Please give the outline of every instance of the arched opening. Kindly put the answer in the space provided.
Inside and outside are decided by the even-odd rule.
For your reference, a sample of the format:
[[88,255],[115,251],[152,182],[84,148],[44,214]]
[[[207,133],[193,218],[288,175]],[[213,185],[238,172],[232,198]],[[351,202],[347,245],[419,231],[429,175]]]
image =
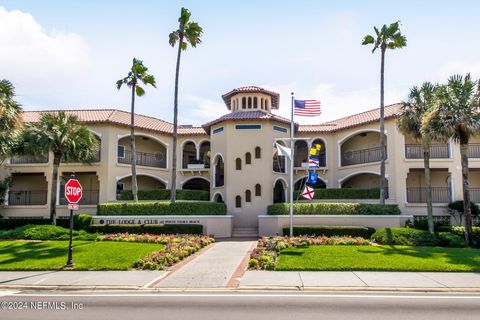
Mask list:
[[246,97],[243,97],[242,100],[242,109],[246,109],[246,105],[247,105],[246,101]]
[[187,169],[191,165],[197,164],[196,157],[196,146],[194,142],[190,141],[183,143],[182,158],[182,167],[183,169]]
[[240,196],[236,196],[235,199],[235,207],[237,208],[241,208],[241,198]]
[[219,203],[224,203],[224,201],[222,195],[219,193],[218,193],[214,196],[213,201]]
[[[303,177],[295,182],[294,186],[294,190],[297,191],[303,190],[305,186],[307,179],[307,177]],[[324,181],[318,178],[317,181],[318,182],[314,185],[309,185],[309,186],[314,188],[315,189],[321,189],[326,188],[326,185]]]
[[[276,172],[285,173],[286,171],[286,161],[285,156],[279,156],[276,148],[274,148],[273,165],[273,171]],[[284,145],[284,143],[282,142],[278,142],[279,144]]]
[[250,190],[246,190],[245,193],[245,202],[250,203],[251,201],[251,192]]
[[256,109],[258,108],[258,101],[257,97],[254,97],[253,100],[253,108]]
[[260,159],[261,157],[261,149],[258,145],[255,149],[255,159]]
[[248,109],[251,109],[252,107],[252,97],[248,97]]
[[[156,178],[147,175],[137,174],[137,181],[138,191],[148,191],[158,189],[166,189],[166,184],[162,181]],[[117,199],[121,199],[120,195],[121,195],[124,190],[132,191],[132,179],[131,175],[118,179],[116,187]]]
[[326,149],[325,142],[321,139],[314,139],[312,143],[312,148],[316,148],[318,144],[319,146],[320,144],[320,151],[319,151],[317,156],[319,160],[319,166],[322,167],[326,167]]
[[279,203],[286,202],[286,198],[285,191],[286,187],[281,179],[280,179],[275,182],[275,183],[273,191],[273,203]]
[[[135,135],[136,155],[136,165],[161,168],[166,168],[167,160],[167,151],[166,146],[154,138],[142,135]],[[119,139],[117,149],[117,159],[118,163],[128,164],[132,163],[131,141],[130,136],[126,136]]]
[[296,142],[295,140],[294,151],[294,167],[304,167],[308,168],[308,162],[309,154],[308,145],[306,141],[302,140],[297,140]]
[[223,159],[219,154],[215,160],[215,187],[220,187],[224,186],[224,164]]
[[236,162],[235,160],[236,166],[236,170],[241,170],[242,168],[242,162],[241,158],[236,158]]
[[261,98],[261,108],[263,111],[264,107],[264,98]]
[[[362,172],[357,174],[352,175],[342,180],[341,184],[341,188],[365,189],[372,189],[380,187],[380,177],[377,173]],[[388,179],[386,182],[386,196],[388,199]]]
[[255,196],[257,197],[261,197],[261,186],[260,184],[256,184],[255,187]]
[[199,190],[210,191],[210,182],[205,179],[201,178],[192,178],[187,181],[183,184],[182,189],[189,190]]
[[269,103],[268,99],[265,99],[265,110],[267,110],[268,112],[269,108]]
[[248,151],[245,155],[245,164],[251,164],[251,153],[249,152]]
[[204,164],[204,168],[210,168],[211,147],[209,141],[205,141],[200,144],[199,159],[200,164]]
[[381,161],[381,149],[379,144],[380,136],[379,132],[373,131],[367,131],[365,132],[361,132],[353,135],[344,141],[341,146],[341,165],[344,166],[367,163]]

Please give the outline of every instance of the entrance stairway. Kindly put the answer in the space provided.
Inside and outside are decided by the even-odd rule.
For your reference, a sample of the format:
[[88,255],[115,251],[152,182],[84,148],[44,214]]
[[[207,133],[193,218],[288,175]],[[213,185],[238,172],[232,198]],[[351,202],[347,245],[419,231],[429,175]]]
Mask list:
[[234,227],[232,231],[232,238],[258,238],[258,228],[250,227]]

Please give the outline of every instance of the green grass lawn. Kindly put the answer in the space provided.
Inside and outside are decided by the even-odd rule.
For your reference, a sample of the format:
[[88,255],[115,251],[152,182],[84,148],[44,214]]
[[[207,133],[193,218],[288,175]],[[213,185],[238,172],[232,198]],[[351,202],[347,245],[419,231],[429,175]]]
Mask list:
[[462,248],[422,247],[398,246],[339,246],[311,246],[307,248],[292,248],[286,249],[281,252],[276,270],[311,270],[315,271],[338,270],[345,270],[398,271],[480,271],[480,249]]
[[[135,261],[146,256],[151,252],[161,250],[164,245],[143,243],[100,241],[101,242],[89,241],[73,241],[73,260],[75,264],[75,270],[126,270],[130,268]],[[45,241],[39,242],[17,241],[0,241],[0,270],[55,270],[63,268],[67,260],[68,250],[68,241]]]

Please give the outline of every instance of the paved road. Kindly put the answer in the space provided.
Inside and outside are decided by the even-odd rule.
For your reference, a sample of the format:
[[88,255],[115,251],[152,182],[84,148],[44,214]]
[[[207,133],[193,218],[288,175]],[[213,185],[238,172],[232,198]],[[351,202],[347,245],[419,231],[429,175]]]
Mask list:
[[[410,294],[406,293],[392,294],[378,293],[374,294],[358,293],[323,293],[289,292],[272,294],[263,292],[253,293],[202,293],[100,294],[56,294],[16,294],[3,296],[0,290],[0,301],[13,302],[26,306],[27,310],[0,311],[1,320],[14,319],[18,320],[27,319],[106,319],[171,319],[207,319],[211,320],[220,319],[238,320],[253,319],[347,319],[364,320],[425,319],[446,320],[459,319],[466,320],[479,318],[480,310],[480,295],[452,294]],[[50,301],[50,307],[65,305],[69,310],[32,310],[32,306],[48,307]],[[78,309],[72,310],[72,302]]]

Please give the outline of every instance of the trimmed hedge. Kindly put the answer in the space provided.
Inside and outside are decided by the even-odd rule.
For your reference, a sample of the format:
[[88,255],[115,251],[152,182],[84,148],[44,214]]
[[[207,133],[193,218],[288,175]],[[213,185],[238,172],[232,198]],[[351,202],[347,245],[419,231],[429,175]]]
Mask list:
[[163,234],[203,234],[203,225],[177,224],[169,224],[167,225],[145,225],[141,226],[135,225],[120,225],[98,226],[91,226],[87,228],[89,232],[109,234],[107,233],[122,233],[137,234],[141,234],[145,233],[158,235]]
[[[35,240],[68,240],[70,230],[59,226],[47,225],[26,225],[10,230],[0,231],[0,239],[12,239]],[[73,238],[76,240],[96,240],[96,234],[89,234],[83,230],[78,231],[73,231]]]
[[423,246],[436,246],[459,247],[465,247],[467,242],[459,236],[449,232],[441,232],[437,234],[432,234],[427,231],[410,228],[380,228],[370,238],[380,244],[389,245]]
[[[414,218],[413,223],[410,224],[413,228],[423,230],[428,230],[428,217],[424,216],[414,216]],[[438,230],[442,227],[449,226],[451,225],[450,220],[450,216],[434,216],[434,230]]]
[[[364,204],[359,203],[294,203],[294,215],[398,215],[402,213],[397,205]],[[289,203],[278,203],[267,206],[267,215],[289,215]]]
[[[463,214],[464,209],[464,205],[463,200],[457,200],[459,201],[455,201],[448,204],[448,208],[455,211],[459,212]],[[480,207],[476,204],[473,202],[470,203],[471,210],[471,214],[474,216],[476,216],[480,215]]]
[[[187,200],[206,201],[210,201],[210,192],[205,190],[194,190],[180,189],[176,191],[176,200]],[[169,200],[171,196],[171,189],[156,189],[154,190],[138,190],[138,196],[139,200]],[[119,196],[119,200],[133,200],[133,195],[131,190],[122,190]]]
[[122,203],[116,202],[110,203],[99,203],[97,206],[97,215],[226,215],[226,206],[224,203],[206,202],[177,202],[173,203],[167,202],[126,202]]
[[[368,240],[375,233],[375,229],[373,228],[361,226],[311,226],[306,227],[293,227],[293,236],[300,236],[304,235],[311,236],[328,236],[326,237],[338,236],[342,237],[345,236],[358,237],[362,237]],[[283,230],[283,235],[289,235],[289,228],[285,227]]]
[[[378,188],[363,189],[357,188],[323,188],[321,189],[315,189],[314,199],[380,199],[380,189]],[[295,191],[294,196],[295,200],[299,198],[299,191]]]
[[[465,228],[462,226],[453,226],[451,227],[440,227],[439,230],[442,231],[446,232],[450,232],[459,236],[463,239],[465,239]],[[480,247],[480,227],[473,226],[475,227],[471,228],[473,229],[473,233],[472,233],[474,244],[476,247]]]
[[[13,229],[27,225],[51,225],[51,221],[49,218],[35,217],[27,217],[23,218],[17,217],[19,218],[4,218],[0,219],[0,230],[9,230]],[[85,227],[90,225],[93,216],[86,214],[77,214],[79,215],[74,215],[73,226],[75,230],[85,229]],[[64,218],[57,218],[56,225],[60,227],[69,228],[69,216]]]

